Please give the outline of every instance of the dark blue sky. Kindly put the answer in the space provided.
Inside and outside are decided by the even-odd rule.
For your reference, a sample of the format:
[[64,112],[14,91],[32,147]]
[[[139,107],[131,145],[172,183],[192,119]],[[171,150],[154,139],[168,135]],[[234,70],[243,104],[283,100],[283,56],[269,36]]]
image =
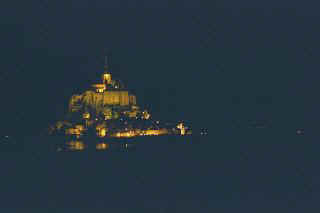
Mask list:
[[5,119],[11,122],[11,118],[19,114],[20,120],[28,120],[33,112],[39,116],[39,122],[59,115],[71,94],[79,89],[84,88],[97,79],[103,68],[104,55],[107,50],[111,51],[110,62],[111,71],[137,93],[139,103],[150,108],[157,116],[179,119],[193,120],[196,124],[217,125],[222,122],[237,119],[271,119],[277,122],[291,120],[290,125],[311,124],[319,118],[317,111],[319,107],[318,94],[319,47],[318,4],[313,1],[263,1],[217,1],[210,3],[202,1],[108,1],[44,1],[12,2],[4,5],[0,22],[2,27],[1,39],[2,47],[1,86],[6,102],[3,106],[6,112]]

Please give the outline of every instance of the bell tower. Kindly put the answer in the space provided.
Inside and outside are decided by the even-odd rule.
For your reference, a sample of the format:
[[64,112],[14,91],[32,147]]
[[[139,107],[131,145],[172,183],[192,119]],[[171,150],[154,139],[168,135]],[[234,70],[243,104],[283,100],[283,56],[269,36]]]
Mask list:
[[103,85],[104,84],[111,84],[112,79],[111,77],[111,73],[109,73],[108,58],[106,55],[105,58],[104,72],[102,76]]

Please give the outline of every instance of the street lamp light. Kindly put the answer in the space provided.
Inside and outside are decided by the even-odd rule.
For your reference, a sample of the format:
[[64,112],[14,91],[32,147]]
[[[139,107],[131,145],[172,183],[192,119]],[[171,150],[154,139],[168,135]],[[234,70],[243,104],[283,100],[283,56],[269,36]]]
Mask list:
[[86,122],[85,121],[86,127],[87,129],[88,127],[88,121],[90,118],[90,113],[87,112],[83,113],[82,118],[83,116],[83,118]]

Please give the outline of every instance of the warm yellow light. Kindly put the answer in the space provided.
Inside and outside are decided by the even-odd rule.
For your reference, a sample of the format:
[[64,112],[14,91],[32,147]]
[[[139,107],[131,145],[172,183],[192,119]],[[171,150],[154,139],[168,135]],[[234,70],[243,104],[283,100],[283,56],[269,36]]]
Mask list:
[[83,142],[81,141],[71,141],[67,143],[70,147],[70,150],[75,151],[80,151],[85,149],[85,146]]
[[86,112],[87,113],[83,113],[83,118],[85,119],[89,119],[90,117],[90,113]]
[[148,120],[151,116],[146,110],[142,112],[143,118],[144,119]]
[[106,129],[105,128],[101,128],[99,132],[99,136],[101,137],[105,137],[106,135]]
[[180,133],[181,135],[185,135],[186,133],[186,129],[183,123],[181,123],[177,125],[177,128],[180,129]]
[[96,149],[99,150],[105,150],[109,148],[109,144],[105,143],[100,143],[96,145]]
[[104,91],[105,90],[100,88],[95,90],[99,93],[103,93]]
[[144,136],[152,136],[163,135],[168,134],[168,130],[164,128],[165,129],[153,129],[145,130],[140,132],[139,135]]
[[80,130],[76,128],[68,128],[70,129],[66,129],[65,132],[67,135],[80,135],[81,134],[81,130]]
[[135,131],[127,131],[123,132],[118,132],[113,136],[121,138],[124,137],[124,138],[133,137],[137,136],[139,134]]
[[82,125],[75,125],[75,129],[78,129],[80,131],[84,131],[84,126]]
[[111,84],[111,80],[112,80],[111,78],[111,74],[107,73],[103,74],[103,83],[106,83]]

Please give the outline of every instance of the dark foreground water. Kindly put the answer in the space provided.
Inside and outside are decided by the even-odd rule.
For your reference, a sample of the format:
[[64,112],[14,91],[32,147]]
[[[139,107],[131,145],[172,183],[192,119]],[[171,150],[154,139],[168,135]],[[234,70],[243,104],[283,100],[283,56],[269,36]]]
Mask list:
[[320,212],[320,197],[319,146],[317,141],[311,139],[306,136],[297,136],[297,134],[272,132],[263,129],[250,132],[240,132],[226,133],[201,137],[154,137],[124,141],[126,147],[97,152],[93,149],[87,149],[81,152],[56,152],[46,144],[62,138],[35,137],[23,141],[24,146],[17,145],[14,149],[2,146],[1,159],[0,204],[1,212],[184,212],[268,212]]

